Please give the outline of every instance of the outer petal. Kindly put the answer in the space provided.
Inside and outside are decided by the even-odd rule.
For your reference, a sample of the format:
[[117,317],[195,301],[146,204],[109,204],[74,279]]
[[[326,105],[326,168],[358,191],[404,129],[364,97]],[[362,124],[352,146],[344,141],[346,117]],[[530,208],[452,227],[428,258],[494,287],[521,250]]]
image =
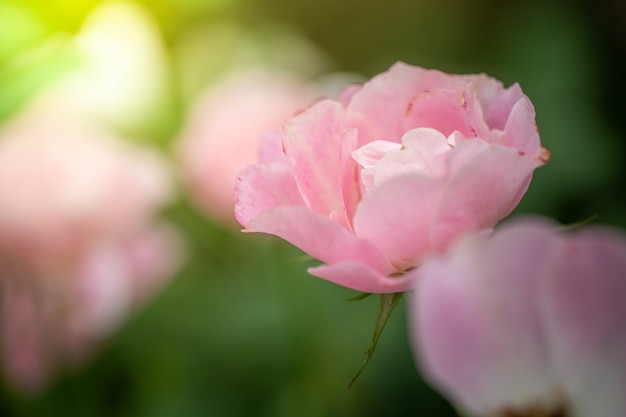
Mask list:
[[394,269],[380,250],[372,243],[350,233],[336,222],[326,217],[310,211],[305,207],[278,207],[263,212],[249,221],[247,225],[246,231],[267,233],[275,235],[289,242],[313,257],[325,263],[331,264],[349,260],[361,261],[373,269],[385,274],[393,273]]
[[478,93],[477,89],[480,88],[480,84],[486,79],[493,83],[497,83],[496,81],[483,75],[471,76],[474,80],[466,86],[464,94],[465,102],[465,118],[468,124],[471,128],[472,133],[471,137],[478,137],[484,139],[491,137],[491,128],[485,118],[484,111],[480,99],[477,95]]
[[343,89],[337,96],[337,101],[341,103],[342,105],[347,106],[350,102],[355,94],[362,88],[362,84],[350,84]]
[[374,293],[384,293],[403,292],[412,288],[417,274],[417,269],[414,269],[398,277],[394,277],[383,274],[372,268],[365,263],[360,261],[345,261],[330,265],[324,265],[308,269],[309,273],[316,276],[337,284],[363,292]]
[[323,215],[328,215],[333,212],[342,212],[342,193],[340,187],[340,174],[342,167],[341,149],[343,132],[341,127],[341,123],[345,110],[339,103],[328,100],[323,100],[315,104],[299,115],[285,123],[285,132],[283,140],[286,155],[293,170],[293,174],[301,194],[308,207],[312,210]]
[[428,70],[401,63],[397,63],[388,70],[365,83],[361,89],[353,95],[348,107],[349,112],[353,118],[348,126],[359,128],[359,147],[374,140],[385,140],[399,142],[405,130],[403,126],[403,120],[409,105],[414,96],[424,90],[433,88],[444,89],[455,89],[462,88],[467,82],[464,78],[450,75],[434,70]]
[[445,178],[436,178],[414,173],[407,173],[389,179],[379,186],[373,189],[364,196],[357,210],[354,220],[354,229],[357,236],[364,238],[376,244],[399,270],[405,269],[416,265],[423,256],[430,251],[429,231],[431,222],[435,215],[436,209],[445,185]]
[[419,270],[416,290],[411,303],[412,339],[417,358],[433,382],[465,408],[478,415],[501,415],[505,409],[522,410],[532,406],[542,405],[548,409],[556,406],[553,389],[556,385],[551,370],[550,353],[546,346],[541,313],[537,307],[541,302],[542,287],[546,279],[545,266],[558,251],[558,240],[545,228],[523,225],[511,230],[498,232],[489,240],[467,238],[458,244],[444,257],[427,262]]
[[[517,83],[504,90],[502,83],[488,76],[481,75],[476,77],[473,82],[477,96],[481,104],[483,115],[488,126],[492,129],[503,130],[513,106],[523,97],[525,97],[520,87]],[[533,119],[534,117],[534,109],[533,111]]]
[[551,270],[545,314],[559,378],[565,388],[574,415],[582,417],[605,417],[626,416],[626,238],[606,230],[590,229],[568,237],[555,267]]
[[539,135],[535,120],[534,110],[529,100],[524,97],[519,100],[513,107],[507,121],[504,131],[504,140],[506,145],[517,149],[526,153],[533,157],[546,158],[540,153],[541,149]]
[[521,154],[516,149],[490,144],[478,139],[457,142],[455,149],[448,154],[449,178],[441,197],[436,216],[433,220],[431,232],[434,247],[440,250],[444,249],[463,233],[491,227],[511,212],[518,203],[529,184],[529,179],[534,169],[540,164],[537,160]]
[[289,166],[281,163],[269,163],[249,166],[240,173],[237,179],[235,189],[235,217],[246,228],[250,221],[258,215],[266,210],[281,206],[303,206],[304,202],[300,195]]
[[342,138],[341,149],[340,189],[343,212],[339,219],[340,223],[346,227],[349,231],[353,232],[352,224],[352,220],[361,197],[361,184],[359,180],[359,171],[357,163],[352,156],[358,140],[356,129],[345,132]]

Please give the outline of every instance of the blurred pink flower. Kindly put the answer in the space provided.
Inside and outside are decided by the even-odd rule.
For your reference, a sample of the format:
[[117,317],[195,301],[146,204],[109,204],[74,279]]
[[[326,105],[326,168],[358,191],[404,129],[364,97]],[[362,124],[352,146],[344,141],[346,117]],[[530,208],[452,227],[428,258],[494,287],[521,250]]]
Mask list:
[[42,389],[53,375],[65,365],[78,363],[88,355],[99,341],[111,333],[126,314],[160,287],[179,264],[181,253],[177,235],[169,226],[154,222],[155,213],[170,199],[171,189],[169,171],[158,155],[121,142],[52,107],[34,107],[1,129],[0,134],[0,357],[7,376],[20,389],[33,392]]
[[389,70],[361,86],[352,86],[344,90],[337,101],[327,100],[318,102],[285,124],[283,131],[266,136],[261,148],[260,163],[249,167],[240,174],[236,188],[236,216],[247,232],[263,232],[279,236],[326,264],[308,270],[311,274],[359,291],[382,293],[403,291],[410,288],[415,269],[429,253],[443,250],[462,233],[491,227],[515,207],[528,187],[533,170],[547,161],[547,151],[541,148],[535,123],[533,106],[517,84],[507,89],[499,82],[484,75],[457,76],[398,63]]
[[233,213],[235,180],[239,171],[257,160],[260,139],[266,132],[280,127],[281,123],[309,104],[313,97],[313,90],[307,83],[290,76],[265,72],[261,70],[234,72],[205,92],[193,107],[181,138],[179,152],[184,179],[196,204],[217,220],[230,224],[236,224]]
[[481,416],[532,416],[621,417],[626,415],[626,253],[626,236],[611,230],[594,227],[570,233],[556,233],[554,224],[534,219],[516,222],[505,226],[490,238],[468,237],[453,247],[448,254],[422,265],[411,305],[412,341],[416,357],[427,377],[464,411]]

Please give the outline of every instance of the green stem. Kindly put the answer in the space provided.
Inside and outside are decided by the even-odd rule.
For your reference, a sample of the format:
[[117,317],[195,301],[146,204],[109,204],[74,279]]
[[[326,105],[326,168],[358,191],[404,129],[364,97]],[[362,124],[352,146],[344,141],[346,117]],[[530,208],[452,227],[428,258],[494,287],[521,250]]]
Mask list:
[[350,388],[363,371],[373,355],[374,352],[381,334],[392,312],[402,296],[402,292],[398,293],[386,294],[381,294],[380,302],[376,321],[371,343],[367,351],[366,350],[364,360],[358,369],[356,373],[349,383],[347,388]]

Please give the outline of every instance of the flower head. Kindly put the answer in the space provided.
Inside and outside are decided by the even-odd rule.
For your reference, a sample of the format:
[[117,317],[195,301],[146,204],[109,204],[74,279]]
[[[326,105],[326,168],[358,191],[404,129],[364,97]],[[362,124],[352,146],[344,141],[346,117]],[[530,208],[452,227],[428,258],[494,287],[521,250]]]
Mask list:
[[34,107],[27,110],[0,130],[0,360],[9,379],[19,390],[36,391],[44,388],[53,376],[67,365],[79,363],[94,350],[95,346],[118,326],[126,314],[156,291],[170,277],[180,260],[179,240],[172,228],[155,220],[156,213],[171,196],[171,186],[167,167],[156,154],[121,142],[116,138],[76,119],[61,110],[61,106]]
[[350,86],[335,100],[319,101],[284,124],[283,131],[264,138],[260,162],[240,172],[236,187],[236,216],[247,232],[263,232],[281,237],[326,264],[308,270],[312,274],[359,291],[383,293],[409,290],[417,266],[429,255],[443,250],[464,233],[492,227],[513,210],[528,187],[534,169],[546,162],[548,152],[541,148],[535,123],[533,106],[517,84],[505,90],[500,82],[484,75],[456,76],[399,63],[361,86]]

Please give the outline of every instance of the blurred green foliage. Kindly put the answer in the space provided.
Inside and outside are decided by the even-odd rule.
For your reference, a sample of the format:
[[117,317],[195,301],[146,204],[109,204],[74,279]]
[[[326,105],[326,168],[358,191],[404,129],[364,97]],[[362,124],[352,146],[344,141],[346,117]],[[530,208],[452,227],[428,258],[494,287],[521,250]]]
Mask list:
[[[403,300],[388,324],[371,363],[351,389],[346,387],[361,361],[370,339],[378,300],[372,297],[358,302],[343,302],[357,294],[309,276],[300,252],[274,239],[239,234],[204,217],[190,207],[181,189],[181,200],[166,214],[180,227],[187,241],[188,262],[169,287],[122,328],[86,367],[65,373],[46,393],[32,399],[13,392],[5,381],[0,392],[0,416],[274,416],[455,416],[451,407],[419,378],[408,346]],[[491,0],[397,0],[296,2],[287,0],[142,1],[157,17],[170,54],[177,90],[172,93],[167,124],[154,120],[160,131],[149,131],[157,141],[173,142],[195,91],[231,60],[249,57],[244,48],[266,35],[277,42],[265,52],[276,57],[287,40],[266,31],[278,23],[295,28],[321,50],[327,60],[322,69],[304,65],[306,54],[287,61],[317,75],[326,70],[354,71],[370,77],[398,60],[455,73],[485,72],[509,84],[517,81],[534,103],[544,146],[552,152],[552,160],[538,172],[517,213],[536,213],[551,216],[563,222],[574,222],[597,214],[599,223],[626,227],[626,202],[622,188],[626,176],[621,112],[607,110],[619,105],[625,87],[615,66],[623,63],[624,44],[603,29],[605,13],[613,4],[610,0],[591,3],[553,0],[510,3]],[[71,51],[64,46],[63,37],[75,33],[97,0],[0,1],[0,119],[8,117],[34,92],[73,63]],[[188,91],[176,80],[183,66],[178,45],[194,30],[213,34],[196,45],[198,61],[185,64],[202,71]],[[245,32],[219,32],[225,27],[243,27]]]

